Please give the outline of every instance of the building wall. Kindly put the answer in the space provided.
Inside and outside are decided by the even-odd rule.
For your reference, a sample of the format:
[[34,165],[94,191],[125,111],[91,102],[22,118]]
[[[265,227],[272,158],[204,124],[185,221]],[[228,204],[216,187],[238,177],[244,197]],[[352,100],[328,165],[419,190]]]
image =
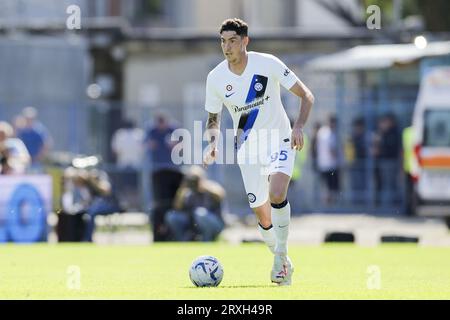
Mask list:
[[[133,23],[135,19],[147,19],[148,25],[154,27],[170,27],[182,29],[196,29],[200,31],[216,31],[223,20],[235,17],[242,18],[249,22],[253,31],[259,32],[281,28],[292,27],[307,29],[342,31],[348,29],[348,24],[313,0],[178,0],[165,0],[161,5],[161,11],[158,16],[145,16],[145,2],[141,0],[129,0],[125,1],[115,0],[28,0],[24,1],[12,0],[0,0],[0,19],[13,20],[30,19],[34,20],[45,19],[65,19],[67,15],[66,10],[69,5],[78,5],[81,9],[82,17],[94,17],[121,16]],[[362,14],[357,0],[341,0],[338,1],[355,14]]]
[[[199,0],[175,0],[176,5],[172,9],[177,12],[178,22],[175,26],[180,27],[198,28],[202,30],[216,30],[218,25],[226,18],[238,17],[247,21],[250,25],[253,31],[259,32],[289,27],[295,27],[313,30],[331,30],[335,32],[348,30],[349,24],[326,9],[313,0],[226,0],[221,1]],[[340,0],[344,7],[351,11],[356,17],[359,13],[360,9],[356,0]]]
[[[322,31],[327,30],[335,32],[343,32],[351,27],[346,21],[340,18],[317,3],[317,1],[311,0],[297,0],[296,13],[296,24],[299,28],[303,28],[309,30],[315,30]],[[340,0],[339,3],[349,9],[357,17],[361,10],[358,6],[357,1],[351,0]],[[333,3],[331,0],[327,2]]]
[[127,60],[124,67],[124,94],[125,102],[128,107],[128,111],[133,117],[137,116],[137,111],[132,111],[142,107],[155,108],[163,106],[174,109],[174,112],[168,111],[176,118],[181,121],[184,114],[180,111],[185,100],[186,91],[194,84],[203,84],[209,71],[219,62],[221,61],[221,57],[217,54],[204,54],[200,55],[195,53],[187,54],[178,53],[167,56],[163,56],[143,54],[137,54]]
[[67,16],[66,10],[68,6],[73,5],[71,4],[80,6],[82,14],[87,12],[88,7],[87,5],[89,1],[85,0],[28,0],[24,1],[12,0],[0,0],[0,19],[16,20],[27,19],[65,19]]
[[192,17],[193,22],[195,27],[200,29],[213,30],[218,30],[221,23],[227,18],[239,17],[240,1],[230,0],[219,1],[201,0],[192,0],[194,3],[195,10]]
[[0,37],[0,119],[10,121],[26,106],[35,106],[38,110],[40,119],[48,128],[53,137],[55,144],[54,149],[76,152],[81,152],[85,151],[88,132],[87,128],[86,89],[91,69],[89,60],[87,43],[80,38],[34,36],[17,38],[7,37]]

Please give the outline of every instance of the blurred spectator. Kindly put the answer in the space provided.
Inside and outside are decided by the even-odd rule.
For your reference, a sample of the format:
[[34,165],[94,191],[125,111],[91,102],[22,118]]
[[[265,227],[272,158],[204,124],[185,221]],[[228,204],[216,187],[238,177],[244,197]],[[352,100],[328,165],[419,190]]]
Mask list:
[[178,171],[176,165],[172,162],[171,155],[172,149],[179,141],[172,141],[171,136],[176,128],[169,120],[166,115],[161,113],[155,116],[155,124],[146,131],[145,142],[149,155],[151,158],[154,172],[162,171],[167,169],[172,170],[174,169]]
[[92,197],[83,177],[88,176],[86,171],[72,167],[64,169],[63,180],[63,189],[61,201],[62,210],[58,212],[58,222],[57,226],[58,242],[78,242],[83,240],[86,227],[84,217],[92,200]]
[[174,203],[175,210],[169,212],[165,218],[166,222],[176,241],[187,241],[196,240],[197,235],[201,241],[212,241],[216,239],[225,226],[222,216],[222,202],[225,196],[225,191],[218,183],[206,179],[204,170],[198,166],[193,166],[186,175],[180,187],[177,191]]
[[154,196],[156,201],[163,201],[172,197],[169,196],[173,193],[173,181],[176,181],[178,186],[179,171],[177,166],[172,161],[172,149],[179,141],[172,141],[171,137],[176,128],[170,124],[166,116],[162,114],[156,115],[156,125],[148,129],[145,138],[145,144],[147,147],[147,153],[152,162],[152,167],[153,171],[152,178]]
[[117,168],[119,169],[117,182],[119,187],[118,192],[121,196],[121,200],[123,200],[123,206],[129,208],[131,205],[137,208],[139,200],[138,193],[138,170],[140,170],[142,165],[143,145],[144,131],[141,129],[136,127],[133,121],[129,120],[125,120],[120,128],[113,134],[111,142],[111,147],[116,159]]
[[335,116],[330,116],[328,123],[320,128],[317,134],[317,160],[318,168],[321,174],[321,176],[327,188],[325,195],[325,200],[326,204],[334,204],[337,200],[338,194],[340,189],[339,172],[341,150],[339,145],[337,131],[337,120]]
[[312,168],[314,172],[318,172],[319,171],[318,169],[317,142],[317,138],[319,130],[321,127],[321,126],[320,122],[315,122],[317,123],[314,123],[311,141],[311,154],[312,164]]
[[88,189],[92,198],[92,200],[87,209],[87,213],[89,217],[86,227],[83,241],[92,242],[92,238],[95,228],[95,217],[98,215],[107,215],[115,213],[123,212],[123,210],[119,204],[111,183],[109,177],[106,172],[98,169],[92,169],[86,172],[88,173],[80,176],[81,180]]
[[296,153],[296,158],[295,158],[293,171],[291,179],[290,184],[293,184],[301,178],[306,160],[309,147],[309,139],[307,135],[304,135],[304,141],[303,148]]
[[377,195],[377,202],[383,205],[391,205],[397,199],[398,185],[398,179],[400,170],[399,163],[401,151],[401,137],[394,114],[388,113],[381,117],[378,122],[378,127],[375,136],[373,152],[375,157],[375,176]]
[[76,215],[82,216],[87,214],[87,221],[83,224],[82,228],[76,227],[82,231],[75,231],[79,235],[71,241],[85,241],[92,242],[92,238],[95,228],[95,217],[98,215],[106,215],[121,212],[123,211],[116,198],[112,185],[106,172],[98,169],[85,169],[70,167],[64,171],[64,189],[62,197],[62,208],[63,214],[75,216]]
[[164,222],[164,218],[168,210],[172,208],[173,199],[177,190],[180,185],[183,175],[172,161],[171,156],[172,149],[178,141],[171,141],[171,136],[175,128],[169,121],[164,114],[158,114],[155,118],[155,125],[147,130],[145,140],[145,144],[148,157],[151,161],[152,165],[152,175],[153,199],[154,205],[151,216],[151,222],[153,230],[154,241],[163,241],[168,239],[169,232]]
[[18,132],[24,128],[25,128],[26,124],[26,120],[24,116],[22,114],[18,114],[18,115],[14,117],[12,124],[13,124],[15,134],[17,135]]
[[403,207],[405,215],[413,215],[414,213],[413,201],[414,185],[414,180],[418,173],[418,166],[417,159],[414,152],[414,131],[412,126],[404,128],[402,134],[403,164],[404,180],[405,186],[404,199],[404,203]]
[[37,110],[33,107],[25,107],[22,112],[23,119],[18,117],[15,122],[17,133],[17,137],[23,141],[31,157],[31,172],[43,172],[42,162],[47,155],[52,145],[52,139],[48,131],[44,125],[37,120]]
[[142,157],[143,151],[142,146],[144,135],[144,133],[142,129],[136,127],[132,120],[124,120],[121,127],[113,135],[111,143],[111,147],[116,159],[117,166],[122,169],[130,168],[136,170],[140,169],[142,164]]
[[[297,151],[294,163],[294,166],[290,182],[290,186],[296,183],[301,177],[303,172],[305,163],[306,161],[310,146],[309,147],[310,142],[308,136],[309,135],[304,135],[304,142],[303,147],[301,150]],[[294,120],[290,119],[291,128],[294,124]]]
[[92,199],[90,191],[85,182],[87,176],[87,172],[77,169],[73,167],[70,167],[64,170],[64,182],[62,200],[62,208],[65,213],[73,215],[75,214],[86,213],[90,203]]
[[366,128],[365,123],[363,118],[358,118],[353,121],[352,127],[351,140],[353,151],[353,162],[351,168],[352,201],[355,203],[363,203],[366,199],[367,194],[366,189],[367,181],[366,177],[367,167],[367,159],[368,147],[366,141]]
[[313,126],[312,132],[311,143],[311,165],[313,172],[313,200],[315,203],[319,203],[320,199],[319,197],[320,193],[320,179],[321,181],[320,172],[318,167],[317,144],[317,136],[322,123],[318,122],[315,122]]
[[13,127],[8,123],[0,120],[0,174],[24,174],[26,171],[30,163],[30,156],[23,142],[19,139],[13,137],[14,131]]

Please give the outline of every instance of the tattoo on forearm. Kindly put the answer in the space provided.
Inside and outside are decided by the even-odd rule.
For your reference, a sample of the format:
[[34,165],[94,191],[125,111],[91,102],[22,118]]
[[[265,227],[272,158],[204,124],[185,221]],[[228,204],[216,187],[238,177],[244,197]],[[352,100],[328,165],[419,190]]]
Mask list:
[[206,126],[207,129],[215,129],[219,128],[219,121],[220,119],[219,114],[209,113],[209,114]]
[[209,113],[209,114],[206,126],[207,131],[208,141],[211,143],[216,141],[215,133],[216,134],[218,134],[214,131],[219,130],[220,124],[220,114]]

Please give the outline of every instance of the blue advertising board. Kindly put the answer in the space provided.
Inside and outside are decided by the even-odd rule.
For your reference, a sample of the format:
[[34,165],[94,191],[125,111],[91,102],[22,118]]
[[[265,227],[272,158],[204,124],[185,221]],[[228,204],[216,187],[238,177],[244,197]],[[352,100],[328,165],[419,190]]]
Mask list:
[[45,241],[47,238],[47,217],[48,213],[51,208],[52,198],[52,184],[51,177],[46,175],[18,175],[16,176],[0,176],[0,242],[32,242]]

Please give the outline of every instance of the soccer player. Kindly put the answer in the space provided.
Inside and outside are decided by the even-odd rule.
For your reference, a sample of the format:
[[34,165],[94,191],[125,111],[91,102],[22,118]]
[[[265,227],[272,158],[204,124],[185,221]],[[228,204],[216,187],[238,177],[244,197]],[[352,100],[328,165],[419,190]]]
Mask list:
[[[205,167],[216,159],[218,155],[217,147],[220,124],[220,115],[223,104],[227,107],[233,120],[235,135],[235,147],[237,151],[237,157],[250,206],[258,218],[259,229],[265,242],[275,256],[271,276],[271,281],[280,285],[290,285],[294,268],[288,256],[287,242],[291,212],[287,196],[287,192],[295,158],[295,152],[303,147],[303,129],[314,101],[313,94],[282,61],[270,54],[247,51],[248,39],[248,24],[237,18],[225,20],[220,29],[221,46],[225,59],[210,72],[207,76],[205,109],[208,113],[207,127],[208,147],[202,160]],[[292,128],[280,99],[280,84],[302,99],[300,113]]]

